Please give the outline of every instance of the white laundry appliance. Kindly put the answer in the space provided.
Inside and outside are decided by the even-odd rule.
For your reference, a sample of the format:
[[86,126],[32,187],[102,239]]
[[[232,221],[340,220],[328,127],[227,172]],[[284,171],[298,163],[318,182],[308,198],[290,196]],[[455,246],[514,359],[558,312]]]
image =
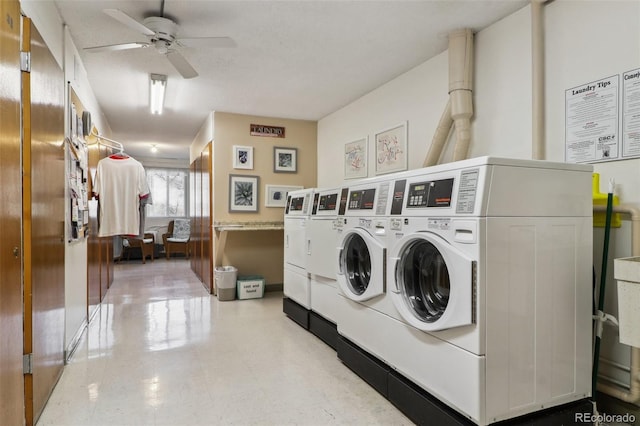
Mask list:
[[336,277],[337,269],[337,263],[335,259],[335,253],[338,242],[338,230],[343,225],[338,218],[339,212],[344,215],[348,192],[348,188],[325,188],[315,190],[310,219],[307,226],[307,269],[310,279],[311,303],[311,310],[309,318],[309,330],[332,347],[336,348],[337,332],[337,298],[338,298]]
[[[476,424],[484,425],[584,399],[591,394],[591,317],[592,231],[591,166],[538,161],[482,157],[394,175],[393,192],[390,208],[387,274],[387,293],[396,308],[396,315],[384,315],[373,310],[369,314],[369,329],[387,337],[386,362],[406,378]],[[395,395],[390,377],[388,398],[398,406],[403,406],[402,395]]]
[[283,309],[284,313],[304,327],[308,329],[308,313],[311,307],[310,297],[310,283],[307,271],[307,227],[311,210],[311,205],[314,189],[304,189],[290,192],[287,197],[284,219],[284,246]]
[[[384,395],[386,395],[386,377],[387,367],[380,364],[387,362],[390,350],[384,329],[379,330],[371,327],[371,319],[377,315],[389,315],[396,309],[387,293],[387,279],[386,275],[389,226],[387,211],[390,201],[390,190],[391,180],[387,177],[377,177],[356,182],[349,187],[346,212],[344,216],[336,255],[338,262],[337,280],[338,286],[338,315],[337,328],[341,339],[337,351],[340,359]],[[360,369],[362,363],[358,361],[350,362],[345,355],[352,347],[342,345],[345,339],[375,358],[367,371]]]

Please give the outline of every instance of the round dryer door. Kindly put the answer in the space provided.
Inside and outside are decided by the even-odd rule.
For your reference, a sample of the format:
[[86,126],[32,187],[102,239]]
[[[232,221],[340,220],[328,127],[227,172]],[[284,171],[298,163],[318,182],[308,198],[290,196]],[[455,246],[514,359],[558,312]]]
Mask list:
[[472,324],[473,270],[473,262],[441,238],[430,233],[420,233],[405,238],[399,242],[392,258],[395,265],[395,287],[392,292],[395,305],[407,322],[422,330],[432,331]]
[[339,248],[339,270],[337,276],[337,280],[343,293],[352,300],[361,301],[383,294],[386,280],[384,267],[386,250],[377,240],[364,230],[357,228],[346,233]]

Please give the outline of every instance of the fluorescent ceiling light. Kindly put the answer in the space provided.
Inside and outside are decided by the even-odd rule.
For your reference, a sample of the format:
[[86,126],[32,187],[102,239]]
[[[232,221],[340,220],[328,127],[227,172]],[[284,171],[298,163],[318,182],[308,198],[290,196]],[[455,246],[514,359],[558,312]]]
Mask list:
[[167,82],[167,76],[159,74],[150,74],[150,110],[152,114],[162,114],[166,86]]

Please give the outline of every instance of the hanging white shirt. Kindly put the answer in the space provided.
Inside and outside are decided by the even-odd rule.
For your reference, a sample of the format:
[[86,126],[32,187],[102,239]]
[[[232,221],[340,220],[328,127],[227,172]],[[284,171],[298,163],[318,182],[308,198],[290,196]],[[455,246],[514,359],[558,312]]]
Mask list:
[[141,163],[131,157],[123,158],[116,158],[106,157],[98,162],[97,170],[94,185],[94,193],[99,197],[100,207],[100,222],[98,236],[131,235],[139,235],[140,217],[139,212],[140,198],[149,194],[149,189],[144,168]]

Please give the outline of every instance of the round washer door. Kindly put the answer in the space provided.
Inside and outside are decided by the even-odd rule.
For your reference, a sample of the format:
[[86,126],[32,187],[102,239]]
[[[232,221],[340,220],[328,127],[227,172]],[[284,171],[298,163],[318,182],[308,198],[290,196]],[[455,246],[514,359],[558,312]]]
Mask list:
[[386,279],[385,274],[386,248],[379,243],[371,234],[360,228],[355,228],[345,232],[338,249],[338,266],[337,281],[343,293],[349,298],[355,301],[363,301],[384,294]]
[[439,236],[428,232],[421,232],[406,236],[395,245],[391,257],[391,272],[393,273],[392,298],[397,309],[404,319],[413,326],[424,331],[434,331],[473,324],[473,262],[465,255]]

